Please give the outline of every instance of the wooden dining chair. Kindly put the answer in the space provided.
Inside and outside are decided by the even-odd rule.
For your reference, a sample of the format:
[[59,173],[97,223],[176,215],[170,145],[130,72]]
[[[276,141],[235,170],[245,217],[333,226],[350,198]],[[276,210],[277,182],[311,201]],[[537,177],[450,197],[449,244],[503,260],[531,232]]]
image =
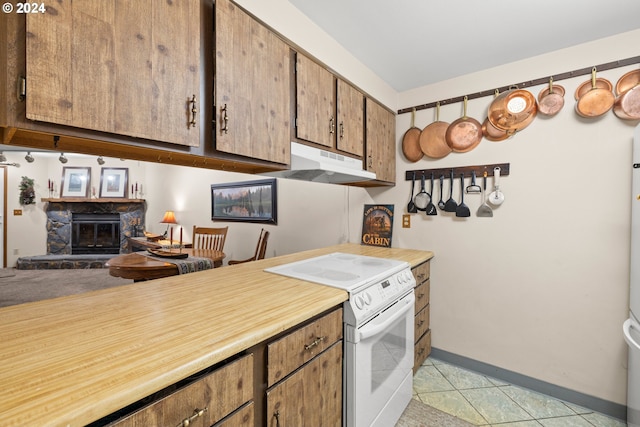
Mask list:
[[199,227],[195,226],[193,228],[193,249],[205,249],[223,251],[227,234],[228,228],[229,227],[217,228]]
[[259,237],[257,245],[256,250],[253,257],[247,259],[241,260],[230,260],[227,265],[233,265],[257,260],[264,259],[266,252],[267,243],[270,232],[262,229]]

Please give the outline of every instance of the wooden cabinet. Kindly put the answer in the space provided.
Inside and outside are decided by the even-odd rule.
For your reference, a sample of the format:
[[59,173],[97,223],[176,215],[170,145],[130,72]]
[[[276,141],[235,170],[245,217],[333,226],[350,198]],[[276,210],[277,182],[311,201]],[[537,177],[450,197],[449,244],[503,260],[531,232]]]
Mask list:
[[[253,397],[253,355],[250,354],[226,365],[196,380],[161,399],[111,424],[114,427],[175,426],[196,426],[208,427],[216,423],[226,426],[253,426],[253,402],[249,403]],[[238,412],[233,412],[242,407]]]
[[414,367],[413,369],[415,373],[431,352],[430,308],[430,262],[427,261],[412,268],[412,272],[416,280],[415,297],[415,340]]
[[375,101],[367,97],[366,102],[366,157],[365,162],[367,170],[376,173],[377,180],[395,184],[396,147],[395,140],[395,115]]
[[291,67],[291,53],[288,45],[275,34],[229,0],[215,0],[215,113],[216,127],[215,144],[218,151],[285,164],[290,163],[291,121]]
[[47,13],[29,14],[26,19],[26,115],[28,119],[188,146],[198,146],[200,133],[197,117],[200,80],[200,1],[168,2],[132,2],[117,0],[105,0],[98,2],[50,2],[47,6]]
[[267,375],[268,379],[266,425],[272,425],[304,427],[327,426],[340,426],[342,422],[342,309],[340,308],[285,336],[267,346]]
[[296,135],[299,139],[316,143],[347,153],[362,157],[364,153],[364,95],[358,89],[336,76],[323,66],[301,53],[296,53]]

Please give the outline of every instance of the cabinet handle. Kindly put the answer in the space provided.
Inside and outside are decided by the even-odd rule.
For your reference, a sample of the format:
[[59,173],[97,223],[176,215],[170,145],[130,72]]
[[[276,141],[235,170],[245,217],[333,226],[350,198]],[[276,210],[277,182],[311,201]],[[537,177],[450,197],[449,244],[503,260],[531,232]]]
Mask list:
[[196,118],[197,112],[196,101],[196,97],[194,93],[190,102],[191,104],[191,121],[189,122],[189,126],[191,127],[195,127],[196,125]]
[[334,134],[335,132],[335,121],[333,116],[331,116],[329,122],[329,130],[330,134]]
[[276,411],[274,414],[274,416],[276,420],[276,427],[280,427],[280,421],[279,419],[280,415],[279,411]]
[[425,322],[424,320],[420,320],[417,325],[418,327],[422,326]]
[[420,293],[419,295],[418,293],[417,299],[422,299],[425,295],[424,293]]
[[191,422],[202,416],[206,412],[208,408],[206,407],[202,409],[195,409],[193,415],[182,420],[176,427],[186,427],[190,426]]
[[223,104],[225,105],[221,108],[221,117],[222,125],[220,130],[221,134],[227,134],[228,132],[228,121],[227,108],[227,104]]
[[344,137],[344,125],[342,121],[339,126],[339,135],[340,139],[343,139]]
[[320,337],[318,337],[311,343],[304,346],[305,351],[306,350],[309,350],[316,346],[317,346],[327,338],[324,336]]

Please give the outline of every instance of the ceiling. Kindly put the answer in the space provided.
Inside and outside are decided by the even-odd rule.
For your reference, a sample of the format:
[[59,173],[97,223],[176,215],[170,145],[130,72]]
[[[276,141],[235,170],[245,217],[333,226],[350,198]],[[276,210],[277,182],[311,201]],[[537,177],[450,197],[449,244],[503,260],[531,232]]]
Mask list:
[[288,0],[354,56],[396,90],[400,92],[587,42],[640,28],[640,0],[609,0],[600,2],[589,0],[538,0],[534,2],[521,0]]

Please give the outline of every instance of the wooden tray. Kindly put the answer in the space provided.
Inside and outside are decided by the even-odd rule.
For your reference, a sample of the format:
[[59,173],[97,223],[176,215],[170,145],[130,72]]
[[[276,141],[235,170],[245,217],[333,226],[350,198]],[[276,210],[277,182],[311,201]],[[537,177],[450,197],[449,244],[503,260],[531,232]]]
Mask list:
[[156,249],[148,248],[147,251],[152,254],[159,257],[180,259],[189,257],[188,253],[185,253],[168,251],[160,249]]

